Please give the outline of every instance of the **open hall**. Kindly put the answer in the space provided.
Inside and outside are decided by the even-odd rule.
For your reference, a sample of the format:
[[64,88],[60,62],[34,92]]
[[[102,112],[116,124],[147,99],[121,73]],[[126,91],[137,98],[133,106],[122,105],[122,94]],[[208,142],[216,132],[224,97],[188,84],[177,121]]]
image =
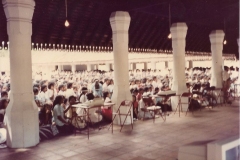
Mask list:
[[0,104],[0,160],[21,159],[51,160],[66,159],[103,160],[234,160],[240,160],[239,107],[240,88],[239,65],[239,0],[233,0],[120,0],[3,0],[0,9]]

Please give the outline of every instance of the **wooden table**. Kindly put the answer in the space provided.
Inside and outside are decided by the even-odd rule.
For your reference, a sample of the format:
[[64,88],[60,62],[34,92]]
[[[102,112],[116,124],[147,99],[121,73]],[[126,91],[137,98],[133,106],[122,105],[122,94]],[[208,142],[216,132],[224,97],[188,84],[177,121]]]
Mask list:
[[[95,108],[99,108],[103,106],[113,107],[112,106],[116,104],[112,103],[105,103],[101,105],[100,104],[96,105],[92,105],[91,103],[80,103],[78,104],[72,105],[72,107],[84,109],[86,113],[86,115],[88,119],[89,120],[91,121],[90,117],[89,110]],[[89,125],[87,125],[88,137],[89,140]]]

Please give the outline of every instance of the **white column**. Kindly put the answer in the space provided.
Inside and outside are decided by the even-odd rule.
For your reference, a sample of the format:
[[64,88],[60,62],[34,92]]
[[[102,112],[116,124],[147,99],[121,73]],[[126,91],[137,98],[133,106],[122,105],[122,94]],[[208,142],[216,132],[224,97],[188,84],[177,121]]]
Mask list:
[[[239,39],[237,39],[238,47],[239,54],[239,58],[240,58],[240,43]],[[240,62],[238,59],[238,63],[237,61],[238,64],[237,65],[239,68],[240,64],[239,62]],[[237,84],[240,84],[240,78],[239,79],[238,77],[238,82]],[[238,73],[238,74],[239,75],[237,76],[240,77],[240,69]]]
[[[130,17],[128,12],[118,11],[117,12],[113,12],[110,17],[110,22],[112,30],[113,42],[114,65],[114,88],[112,98],[112,100],[115,104],[113,109],[114,111],[115,113],[120,104],[123,100],[132,100],[132,96],[129,89],[129,75],[128,68],[129,70],[128,51],[128,33],[130,22]],[[126,120],[126,124],[129,124],[132,117]],[[120,110],[123,114],[125,111]],[[119,125],[119,120],[118,123]]]
[[193,68],[193,61],[191,59],[189,62],[188,60],[188,65],[189,63],[188,68]]
[[73,65],[72,63],[71,68],[72,73],[75,73],[76,69],[76,65],[74,63]]
[[129,70],[132,70],[132,65],[129,61]]
[[106,66],[106,71],[110,71],[112,68],[112,67],[111,63],[107,63],[105,64]]
[[224,32],[221,30],[214,30],[216,31],[212,31],[209,36],[210,38],[211,45],[212,59],[212,65],[211,72],[212,70],[211,79],[211,86],[214,86],[218,88],[222,88],[222,54],[223,46]]
[[150,64],[149,70],[151,67],[151,70],[155,70],[156,68],[156,61],[151,61]]
[[[31,46],[32,24],[32,18],[35,4],[34,0],[3,0],[3,4],[5,13],[7,18],[7,29],[10,45],[10,63],[11,89],[10,102],[7,108],[6,112],[7,134],[7,145],[12,148],[21,148],[34,146],[39,143],[39,131],[38,110],[35,102],[33,98],[32,83],[32,73]],[[19,73],[24,73],[24,76],[19,76]]]
[[143,69],[145,70],[149,69],[147,67],[147,62],[143,62]]
[[87,71],[91,71],[92,69],[91,64],[87,64]]
[[[172,42],[173,54],[173,75],[172,90],[176,91],[176,93],[177,95],[181,95],[182,93],[187,92],[186,82],[185,77],[185,52],[186,40],[185,40],[187,32],[187,25],[184,23],[173,23],[171,27]],[[174,111],[177,106],[179,97],[178,96],[172,96],[171,99],[172,108]],[[186,111],[188,106],[186,105],[182,105],[183,111]],[[188,98],[182,98],[182,102],[184,102],[188,101]]]
[[172,90],[176,91],[178,93],[176,94],[181,94],[186,91],[187,91],[186,85],[185,74],[185,53],[186,39],[185,41],[187,30],[187,25],[184,23],[174,23],[171,27],[172,42],[173,54],[173,83]]
[[132,63],[132,70],[136,70],[136,63]]
[[62,65],[58,65],[58,71],[62,71]]
[[169,61],[165,61],[165,68],[168,68],[169,67],[168,62]]

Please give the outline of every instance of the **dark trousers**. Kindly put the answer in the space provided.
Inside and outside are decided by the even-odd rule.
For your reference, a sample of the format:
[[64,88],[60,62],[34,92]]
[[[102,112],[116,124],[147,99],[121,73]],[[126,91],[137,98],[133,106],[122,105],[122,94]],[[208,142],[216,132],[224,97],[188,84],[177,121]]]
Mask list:
[[57,128],[58,130],[60,135],[68,135],[73,133],[74,129],[75,128],[71,125],[67,125],[59,126],[57,124]]

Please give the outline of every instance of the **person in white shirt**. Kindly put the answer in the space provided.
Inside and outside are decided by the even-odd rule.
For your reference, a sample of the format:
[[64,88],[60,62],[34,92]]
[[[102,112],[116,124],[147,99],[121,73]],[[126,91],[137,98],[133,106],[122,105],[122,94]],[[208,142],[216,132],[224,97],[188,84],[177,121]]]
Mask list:
[[53,103],[53,101],[57,95],[57,93],[54,86],[55,86],[55,83],[53,82],[49,82],[48,84],[48,88],[47,93],[49,98]]
[[105,81],[103,85],[102,86],[103,92],[109,92],[108,87],[110,81],[108,81],[110,80],[106,78],[104,81]]
[[81,103],[85,103],[87,100],[87,96],[86,95],[88,91],[89,90],[85,87],[83,87],[80,95],[79,102]]
[[44,104],[48,102],[49,101],[50,101],[47,91],[47,86],[46,85],[42,85],[41,88],[41,92],[39,94],[39,99],[42,104]]
[[59,84],[58,91],[58,95],[62,95],[62,96],[66,97],[65,89],[65,85],[61,84],[60,86]]
[[230,87],[230,83],[231,83],[229,72],[228,74],[229,68],[226,66],[224,66],[224,71],[222,72],[223,84],[224,99],[224,100],[226,103],[230,103],[228,100],[228,91]]
[[72,86],[73,84],[69,82],[67,85],[66,95],[65,98],[67,99],[71,96],[75,96],[76,98],[76,96],[72,88]]

